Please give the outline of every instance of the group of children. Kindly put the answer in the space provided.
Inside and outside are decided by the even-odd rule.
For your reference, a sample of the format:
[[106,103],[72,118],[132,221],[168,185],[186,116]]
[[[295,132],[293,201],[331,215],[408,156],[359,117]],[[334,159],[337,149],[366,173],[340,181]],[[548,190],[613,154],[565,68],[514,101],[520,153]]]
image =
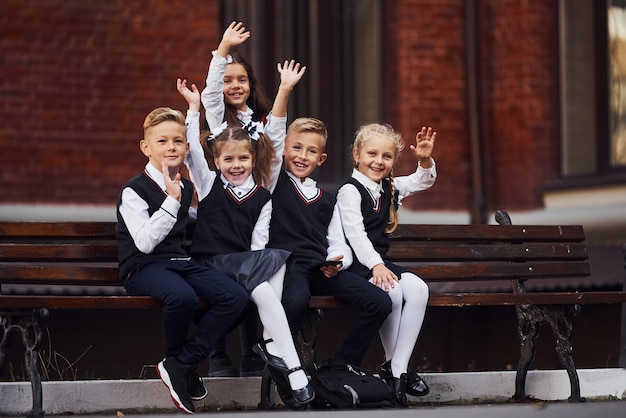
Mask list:
[[[164,359],[156,367],[176,406],[183,412],[194,413],[194,402],[208,395],[196,368],[208,357],[225,358],[225,335],[240,324],[253,331],[260,318],[262,339],[242,333],[242,357],[260,358],[275,382],[282,401],[293,410],[305,409],[315,396],[294,345],[312,295],[333,295],[358,309],[359,314],[334,356],[336,362],[359,365],[375,335],[379,333],[386,357],[377,372],[390,386],[399,405],[408,406],[406,394],[418,396],[428,393],[428,385],[407,366],[423,322],[429,290],[420,278],[389,261],[389,235],[397,225],[397,207],[403,198],[433,185],[437,175],[431,155],[436,135],[430,128],[420,130],[410,148],[419,165],[412,175],[394,178],[392,168],[403,147],[400,135],[387,125],[373,124],[360,127],[353,145],[354,171],[336,194],[320,189],[309,175],[326,160],[327,128],[316,118],[297,118],[287,127],[287,106],[290,94],[307,69],[292,60],[277,65],[281,81],[273,104],[267,99],[247,62],[230,51],[251,36],[240,22],[233,22],[225,31],[211,61],[204,91],[180,78],[176,88],[188,103],[187,116],[170,108],[156,108],[146,118],[140,148],[148,160],[143,172],[124,185],[117,206],[120,277],[128,294],[154,296],[163,302]],[[190,249],[185,248],[187,223],[195,222]],[[209,129],[201,132],[200,113],[202,103]],[[179,170],[184,163],[189,170],[191,181],[181,177]],[[206,306],[198,317],[196,307],[198,297]],[[191,207],[194,188],[197,193],[197,208]]]

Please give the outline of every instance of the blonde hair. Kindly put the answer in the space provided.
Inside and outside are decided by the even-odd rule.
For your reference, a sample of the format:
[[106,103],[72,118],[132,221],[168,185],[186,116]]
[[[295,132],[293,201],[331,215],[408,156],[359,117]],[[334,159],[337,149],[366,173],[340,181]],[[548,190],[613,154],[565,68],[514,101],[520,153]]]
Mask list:
[[185,119],[184,115],[180,111],[167,107],[159,107],[151,111],[146,117],[143,124],[144,136],[149,128],[159,125],[161,123],[168,121],[172,121],[177,123],[185,127]]
[[[369,124],[361,126],[357,131],[352,147],[353,154],[358,152],[365,142],[374,137],[385,137],[392,141],[395,149],[394,156],[394,163],[399,159],[401,151],[405,148],[401,135],[397,132],[388,124]],[[395,187],[393,179],[393,167],[388,176],[391,190],[391,203],[388,224],[384,232],[389,233],[394,231],[398,225],[398,216],[396,208],[395,195]],[[353,160],[355,169],[357,167],[357,162]]]
[[291,134],[305,132],[310,132],[318,134],[322,137],[322,150],[326,149],[325,148],[328,136],[328,132],[326,126],[323,121],[315,118],[309,117],[303,117],[295,119],[289,126],[286,135],[288,138]]
[[269,138],[264,134],[259,134],[258,140],[254,140],[250,138],[248,131],[240,126],[235,127],[228,127],[213,139],[210,131],[204,131],[201,135],[200,142],[204,150],[206,160],[212,170],[217,170],[214,159],[220,157],[222,146],[229,141],[247,141],[248,149],[253,157],[254,167],[253,165],[252,174],[256,182],[264,187],[268,188],[271,175],[271,166],[275,156],[275,151]]

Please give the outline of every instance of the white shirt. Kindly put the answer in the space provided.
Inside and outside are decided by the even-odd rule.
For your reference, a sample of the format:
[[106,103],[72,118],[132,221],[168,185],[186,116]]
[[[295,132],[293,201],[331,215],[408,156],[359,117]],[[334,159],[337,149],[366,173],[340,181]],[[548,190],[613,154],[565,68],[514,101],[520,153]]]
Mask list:
[[[190,147],[190,150],[185,160],[185,163],[189,170],[191,179],[195,186],[198,194],[198,200],[200,201],[206,197],[210,192],[217,177],[217,173],[210,169],[204,156],[204,152],[199,139],[199,112],[188,110],[186,120],[187,139]],[[265,248],[269,239],[269,224],[271,219],[272,207],[272,202],[270,199],[263,207],[252,233],[250,250],[257,250]],[[254,179],[251,175],[240,185],[231,187],[236,194],[245,194],[254,188],[255,184]],[[225,189],[229,186],[228,182],[220,173],[220,179]]]
[[[133,239],[135,246],[142,252],[146,254],[152,253],[155,247],[162,242],[169,233],[177,221],[177,214],[180,208],[180,201],[168,195],[164,200],[160,208],[150,216],[148,210],[148,203],[144,200],[130,187],[125,187],[122,192],[121,201],[119,211]],[[166,193],[165,181],[162,172],[156,169],[149,161],[145,168],[146,174]],[[180,186],[183,187],[182,181]]]
[[[343,231],[340,213],[336,204],[329,224],[326,237],[328,242],[327,255],[326,259],[330,259],[343,254],[341,270],[349,268],[352,263],[352,252],[350,248],[346,243]],[[314,198],[318,193],[318,189],[315,180],[308,177],[302,182],[292,174],[287,171],[287,175],[292,178],[300,191],[306,198]]]
[[[381,255],[377,252],[367,236],[361,211],[361,195],[355,186],[351,184],[345,184],[339,190],[337,196],[337,205],[339,209],[345,235],[360,263],[370,269],[383,262]],[[404,198],[423,190],[430,188],[434,183],[437,176],[435,163],[431,168],[425,169],[418,164],[417,170],[409,176],[394,177],[394,186],[399,193],[398,204]],[[373,181],[354,168],[351,176],[364,186],[375,201],[384,193],[381,184]]]

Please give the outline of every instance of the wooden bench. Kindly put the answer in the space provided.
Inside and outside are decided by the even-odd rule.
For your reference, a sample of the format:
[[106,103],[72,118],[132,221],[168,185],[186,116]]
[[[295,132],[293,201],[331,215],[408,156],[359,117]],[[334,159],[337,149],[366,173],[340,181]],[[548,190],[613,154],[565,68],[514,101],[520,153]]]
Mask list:
[[[526,292],[524,281],[586,276],[590,274],[586,243],[582,227],[569,225],[553,226],[512,226],[505,212],[498,212],[497,218],[501,225],[402,225],[394,232],[390,256],[427,281],[431,287],[430,306],[514,305],[517,309],[521,352],[517,373],[514,399],[519,401],[527,399],[525,392],[526,374],[535,350],[535,340],[541,324],[548,323],[557,336],[557,351],[571,381],[571,401],[582,401],[577,374],[571,355],[572,318],[581,304],[626,303],[626,292],[616,291],[580,292]],[[160,302],[152,298],[125,295],[118,279],[117,266],[117,253],[114,222],[0,222],[0,350],[0,371],[4,363],[10,334],[20,331],[25,348],[25,363],[33,394],[32,415],[42,415],[42,388],[38,365],[39,350],[42,336],[41,319],[47,317],[50,310],[75,309],[161,309]],[[511,291],[491,293],[477,292],[439,292],[436,285],[446,282],[495,281],[512,282]],[[8,288],[41,286],[80,286],[81,294],[61,295],[39,290],[31,294],[8,293]],[[331,297],[313,297],[310,307],[316,309],[343,307],[341,302]]]

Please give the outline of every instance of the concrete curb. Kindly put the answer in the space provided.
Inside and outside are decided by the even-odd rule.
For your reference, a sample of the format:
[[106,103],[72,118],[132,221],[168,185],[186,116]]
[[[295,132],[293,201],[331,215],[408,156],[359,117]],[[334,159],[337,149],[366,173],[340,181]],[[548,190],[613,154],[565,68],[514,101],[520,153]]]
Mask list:
[[[176,411],[163,384],[157,379],[144,380],[120,380],[49,382],[43,382],[43,407],[46,415],[99,413],[112,411],[139,412]],[[432,389],[426,397],[410,399],[418,406],[422,404],[463,404],[500,403],[508,401],[514,393],[515,371],[498,372],[426,373],[422,375]],[[199,410],[235,410],[256,409],[260,398],[261,378],[206,378],[205,383],[210,395],[204,400],[196,404]],[[626,369],[578,369],[582,396],[590,400],[626,399]],[[546,401],[565,401],[570,395],[569,379],[565,370],[549,371],[529,371],[526,388],[527,394]],[[24,415],[30,411],[32,404],[30,382],[0,382],[0,415]]]

